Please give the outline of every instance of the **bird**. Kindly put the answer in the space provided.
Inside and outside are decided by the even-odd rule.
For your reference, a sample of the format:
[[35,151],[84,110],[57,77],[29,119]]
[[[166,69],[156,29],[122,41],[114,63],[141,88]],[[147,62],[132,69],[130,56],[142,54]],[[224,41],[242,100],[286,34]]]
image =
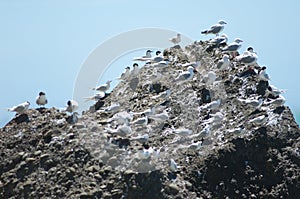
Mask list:
[[133,77],[138,75],[139,71],[139,67],[137,66],[140,66],[136,63],[134,63],[133,66],[133,68],[130,74],[132,77],[133,75]]
[[219,123],[223,120],[224,116],[221,112],[216,112],[218,113],[212,114],[209,115],[213,117],[209,118],[206,122],[202,123],[205,124],[216,123],[214,124]]
[[48,101],[44,92],[39,92],[39,94],[36,99],[36,104],[39,106],[45,106],[46,103],[47,105]]
[[10,108],[8,108],[8,111],[13,112],[17,112],[15,113],[21,114],[25,112],[27,109],[28,111],[29,105],[30,107],[30,103],[31,102],[27,101],[26,102],[19,104]]
[[221,44],[225,44],[228,40],[228,36],[225,34],[223,34],[214,38],[209,41],[210,44],[215,45],[217,46]]
[[222,49],[223,52],[230,52],[234,53],[241,47],[241,43],[244,41],[239,38],[236,38],[234,41],[227,46]]
[[236,57],[235,59],[238,61],[247,65],[252,65],[256,63],[257,61],[257,54],[254,52],[252,47],[249,47],[243,54]]
[[153,56],[152,55],[151,53],[154,51],[148,50],[147,49],[146,53],[147,54],[141,57],[139,57],[132,59],[135,61],[146,61]]
[[143,134],[145,135],[135,136],[137,137],[132,137],[131,139],[143,144],[143,143],[148,142],[149,138],[149,134]]
[[112,104],[110,104],[112,105],[108,107],[103,110],[99,110],[99,112],[112,112],[110,113],[115,112],[119,111],[120,107],[121,108],[119,103],[117,102]]
[[131,134],[132,130],[131,131],[131,127],[126,124],[122,125],[121,125],[116,128],[117,129],[105,128],[106,133],[107,132],[108,133],[117,135],[122,136],[126,136],[130,134]]
[[125,70],[121,75],[119,78],[116,79],[120,80],[126,80],[130,75],[130,68],[128,65],[125,69]]
[[142,115],[149,116],[155,114],[156,111],[156,107],[155,106],[151,106],[151,107],[141,112],[133,112],[133,115]]
[[201,31],[201,34],[214,34],[218,36],[219,33],[224,29],[224,25],[227,24],[225,21],[221,20],[218,22],[218,24],[212,26],[208,29]]
[[175,82],[181,81],[182,82],[187,81],[192,79],[194,75],[194,68],[191,66],[190,65],[187,69],[187,71],[183,72],[176,77]]
[[136,120],[131,122],[130,124],[144,126],[142,125],[147,125],[148,123],[148,116],[147,116],[144,114],[142,114],[140,118],[136,119]]
[[72,113],[78,109],[78,102],[77,102],[74,100],[68,100],[67,102],[67,106],[65,110],[67,112],[68,112]]
[[168,66],[168,65],[170,61],[167,59],[162,59],[164,60],[156,63],[153,63],[152,66],[154,67],[164,67]]
[[259,108],[263,103],[263,98],[255,99],[242,99],[238,98],[237,100],[242,103],[245,104],[246,104],[254,108]]
[[113,117],[109,118],[107,121],[107,122],[111,122],[115,121],[118,125],[121,125],[129,123],[131,120],[132,122],[133,117],[131,112],[125,111],[120,111],[122,112],[118,112],[113,115]]
[[214,71],[210,71],[206,74],[208,75],[205,75],[203,79],[204,79],[205,83],[208,85],[210,85],[214,83],[217,77],[216,78],[216,73]]
[[105,92],[104,93],[108,90],[109,90],[110,86],[110,83],[113,81],[109,80],[105,83],[107,84],[103,84],[97,87],[93,88],[92,89],[92,90],[96,90],[101,92]]
[[184,128],[179,128],[177,129],[172,129],[172,132],[178,135],[183,136],[187,136],[192,134],[192,130]]
[[249,120],[249,123],[252,123],[256,125],[260,125],[264,124],[267,120],[267,118],[268,120],[267,115],[262,115],[260,116],[259,116],[253,119]]
[[176,45],[177,44],[181,42],[181,34],[177,33],[176,37],[170,38],[169,41]]
[[267,91],[276,97],[283,93],[287,92],[286,91],[285,89],[279,89],[273,85],[271,85],[269,86]]
[[141,150],[140,149],[138,155],[140,159],[146,159],[150,158],[154,151],[152,147],[150,147],[146,149],[145,148]]
[[177,172],[178,168],[179,168],[177,164],[174,160],[175,159],[170,159],[169,162],[169,169],[173,172]]
[[161,113],[149,116],[149,118],[157,121],[165,121],[169,119],[169,118],[168,114],[165,110]]
[[266,68],[267,67],[263,66],[260,71],[258,75],[260,80],[265,81],[269,81],[270,79],[269,75],[266,73]]
[[187,148],[193,150],[197,150],[201,148],[202,146],[202,141],[198,141],[196,142],[195,142],[189,145],[180,146],[180,148]]
[[172,90],[168,89],[165,91],[160,93],[159,95],[151,96],[152,99],[165,99],[169,97],[171,93],[171,91]]
[[224,54],[223,57],[223,59],[218,61],[217,66],[218,69],[223,70],[227,69],[229,67],[230,63],[229,56],[226,54]]
[[268,102],[265,104],[270,104],[276,107],[278,107],[284,105],[284,104],[286,100],[285,99],[282,95],[279,95],[279,97]]
[[199,111],[204,110],[211,109],[209,110],[214,110],[218,109],[221,103],[221,99],[217,99],[217,100],[211,102],[207,104],[203,105],[200,107],[199,106]]
[[84,97],[85,101],[86,102],[92,100],[98,101],[99,100],[105,97],[105,93],[103,92],[98,92],[100,93],[96,93],[95,95],[88,97]]

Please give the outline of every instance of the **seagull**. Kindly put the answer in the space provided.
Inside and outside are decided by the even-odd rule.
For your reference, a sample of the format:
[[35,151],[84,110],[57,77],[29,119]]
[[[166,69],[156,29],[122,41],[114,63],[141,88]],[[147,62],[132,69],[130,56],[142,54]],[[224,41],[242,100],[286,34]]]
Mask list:
[[109,122],[116,121],[118,125],[121,125],[126,124],[131,121],[132,121],[133,118],[132,115],[131,111],[130,113],[126,111],[121,111],[123,112],[117,112],[117,113],[113,115],[114,116],[110,118],[106,121]]
[[238,61],[247,65],[252,65],[256,63],[257,59],[257,54],[254,52],[252,47],[249,47],[243,54],[236,57],[235,59]]
[[192,130],[183,128],[179,128],[177,129],[172,129],[172,132],[178,135],[183,136],[187,136],[192,134]]
[[271,80],[270,79],[269,76],[266,72],[266,68],[264,65],[259,73],[259,75],[258,75],[260,80],[267,81]]
[[168,59],[164,59],[164,60],[157,63],[152,64],[153,67],[164,67],[168,66],[168,65],[170,61]]
[[276,97],[280,95],[281,94],[286,92],[287,91],[283,89],[279,89],[273,85],[270,85],[268,88],[268,92],[272,94]]
[[266,104],[270,104],[276,107],[280,107],[280,106],[284,105],[285,101],[286,101],[284,97],[281,95],[279,95],[279,97],[273,100],[271,100],[271,101],[266,103]]
[[206,126],[198,133],[194,134],[188,137],[191,138],[203,138],[205,137],[210,133],[211,129],[210,125],[206,124]]
[[126,80],[130,75],[130,68],[128,65],[125,69],[125,70],[121,75],[119,78],[116,79],[120,80]]
[[150,157],[153,153],[154,151],[152,147],[150,147],[147,149],[144,148],[143,150],[139,150],[139,151],[138,155],[140,159],[146,159],[150,158]]
[[66,112],[70,112],[71,113],[77,110],[78,108],[78,102],[77,102],[74,100],[71,100],[67,101],[67,106],[65,110]]
[[144,135],[133,137],[131,139],[143,144],[143,143],[148,142],[149,138],[149,134],[144,134]]
[[155,99],[165,99],[169,97],[171,93],[171,90],[169,89],[165,90],[167,91],[162,92],[158,95],[153,96],[150,98]]
[[138,75],[139,71],[139,68],[137,63],[134,63],[133,66],[133,68],[130,75],[133,76],[134,76]]
[[254,123],[252,124],[259,125],[264,124],[267,120],[267,115],[262,115],[253,119],[249,120],[249,123]]
[[148,123],[148,117],[144,114],[140,115],[143,117],[139,118],[129,124],[138,125],[147,125]]
[[198,142],[193,143],[189,145],[184,146],[180,146],[180,148],[187,148],[193,150],[199,150],[202,146],[202,141],[198,141]]
[[227,46],[222,49],[223,52],[231,52],[235,53],[241,46],[241,43],[244,41],[238,38],[237,37],[234,41],[234,42],[231,43]]
[[216,34],[218,36],[219,33],[224,29],[224,25],[227,24],[225,21],[221,20],[218,22],[218,24],[212,26],[208,29],[205,30],[200,33],[203,34]]
[[194,68],[191,66],[190,66],[186,69],[188,70],[184,72],[179,75],[178,76],[175,80],[175,82],[182,81],[182,82],[187,81],[192,79],[194,75]]
[[191,66],[194,68],[197,68],[201,66],[201,61],[197,61],[195,62],[190,62],[183,64],[182,63],[182,67],[186,67]]
[[218,61],[217,66],[218,69],[223,70],[227,69],[229,67],[230,63],[229,56],[226,54],[224,54],[223,57],[223,59]]
[[243,100],[245,99],[240,99],[238,98],[237,100],[242,103],[249,105],[254,108],[256,108],[260,107],[263,103],[263,98],[257,99],[247,99]]
[[146,53],[147,54],[141,57],[139,57],[132,59],[135,61],[146,61],[153,56],[150,54],[154,51],[148,50],[147,49]]
[[200,107],[199,106],[199,111],[202,110],[211,109],[209,110],[214,110],[218,109],[221,103],[221,100],[219,99],[214,101],[213,101]]
[[157,121],[165,121],[169,119],[169,118],[168,114],[165,110],[161,113],[149,116],[149,118]]
[[108,133],[117,135],[122,136],[126,136],[130,134],[131,134],[132,131],[130,126],[129,126],[125,124],[124,125],[118,126],[117,129],[105,128],[105,131]]
[[177,171],[179,167],[175,161],[173,160],[175,159],[170,159],[169,162],[169,169],[173,172],[177,172]]
[[226,34],[222,34],[222,35],[216,37],[210,40],[209,43],[213,45],[217,45],[217,46],[221,44],[225,44],[228,40],[228,36]]
[[204,79],[205,83],[209,85],[214,83],[217,77],[216,78],[216,73],[213,71],[209,71],[207,75],[203,77],[205,78]]
[[118,102],[113,104],[109,107],[108,107],[103,110],[99,110],[100,112],[104,112],[102,111],[107,112],[116,112],[120,109],[120,105]]
[[96,90],[101,92],[105,92],[104,93],[108,90],[109,90],[110,86],[110,83],[113,81],[109,80],[105,83],[107,84],[103,84],[95,88],[92,88],[92,90]]
[[86,102],[92,100],[98,101],[99,100],[105,97],[105,93],[104,92],[100,92],[98,93],[93,96],[88,97],[84,97],[85,101]]
[[151,107],[141,112],[133,112],[134,115],[142,115],[149,116],[155,114],[156,110],[155,106],[151,106]]
[[43,106],[48,103],[48,101],[44,92],[39,92],[39,94],[36,99],[36,104],[40,106]]
[[25,112],[29,107],[30,106],[30,102],[28,101],[25,102],[20,104],[12,107],[13,108],[8,108],[8,111],[13,112],[17,112],[15,113],[21,114]]
[[217,123],[221,122],[223,120],[224,116],[221,112],[216,112],[218,113],[212,114],[209,115],[214,117],[209,118],[205,123],[204,121],[204,124]]
[[177,33],[177,36],[169,39],[169,41],[176,45],[177,44],[181,42],[181,34]]

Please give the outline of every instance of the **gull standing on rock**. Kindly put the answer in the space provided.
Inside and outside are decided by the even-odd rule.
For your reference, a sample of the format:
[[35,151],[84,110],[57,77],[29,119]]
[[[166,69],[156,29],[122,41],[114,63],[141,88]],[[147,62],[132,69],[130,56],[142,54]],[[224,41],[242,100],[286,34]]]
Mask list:
[[144,114],[140,115],[143,117],[139,118],[129,124],[138,125],[147,125],[148,123],[148,117]]
[[241,55],[237,56],[235,59],[238,61],[247,65],[251,65],[256,64],[257,58],[257,54],[254,52],[252,47],[249,47],[246,52],[245,52]]
[[46,103],[47,105],[48,101],[44,92],[39,92],[39,94],[36,99],[36,104],[40,106],[45,106]]
[[169,162],[169,169],[173,172],[177,172],[178,168],[178,166],[176,162],[175,163],[174,159],[170,159]]
[[222,49],[223,52],[229,52],[233,53],[233,57],[235,57],[235,55],[238,50],[241,46],[241,43],[244,41],[239,38],[237,38],[234,40],[235,41],[231,43],[227,46]]
[[264,65],[261,69],[261,71],[259,73],[259,79],[265,81],[269,81],[270,79],[269,75],[266,73],[266,68]]
[[135,61],[145,61],[150,60],[148,59],[152,57],[152,54],[150,54],[154,51],[148,50],[147,49],[146,53],[147,54],[141,57],[139,57],[132,59]]
[[176,45],[177,44],[181,42],[181,34],[178,33],[176,37],[170,38],[169,41]]
[[74,100],[71,100],[67,101],[67,106],[65,110],[66,112],[70,112],[71,113],[77,110],[78,108],[78,102],[77,102]]
[[134,63],[133,66],[133,68],[130,75],[133,77],[138,75],[139,71],[139,68],[137,63]]
[[229,67],[230,63],[229,56],[226,54],[224,54],[223,57],[223,59],[218,61],[217,66],[218,69],[223,70],[227,69]]
[[116,79],[120,80],[126,80],[130,75],[130,68],[128,65],[125,69],[125,70],[121,75],[119,78]]
[[191,66],[190,66],[186,69],[188,70],[184,72],[177,76],[177,79],[176,77],[175,82],[182,81],[180,82],[188,81],[192,79],[194,75],[194,68]]
[[25,102],[20,104],[12,107],[13,108],[8,108],[8,111],[13,112],[17,112],[15,113],[21,114],[25,112],[29,107],[30,106],[30,102],[28,101]]
[[101,92],[105,92],[104,93],[108,90],[109,90],[110,86],[110,83],[113,81],[109,80],[105,83],[107,84],[103,84],[95,88],[92,88],[92,90],[96,90]]
[[219,33],[224,29],[224,25],[227,24],[225,21],[221,20],[218,22],[219,23],[210,27],[210,28],[205,30],[200,33],[203,34],[214,34],[218,36]]

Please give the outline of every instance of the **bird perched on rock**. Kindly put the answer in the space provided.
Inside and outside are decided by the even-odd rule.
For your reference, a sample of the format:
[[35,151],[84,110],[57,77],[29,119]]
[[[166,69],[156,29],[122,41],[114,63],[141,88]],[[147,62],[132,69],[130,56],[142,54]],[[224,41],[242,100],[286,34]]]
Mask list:
[[257,59],[257,54],[254,52],[252,47],[249,47],[246,52],[245,52],[241,55],[237,56],[235,59],[238,61],[247,65],[252,65],[256,63]]
[[78,109],[78,102],[77,102],[74,100],[70,100],[68,101],[67,102],[67,106],[65,110],[67,112],[68,112],[72,113]]
[[105,83],[107,84],[103,84],[95,88],[92,88],[92,90],[96,90],[101,92],[105,92],[104,93],[108,90],[109,90],[110,86],[110,83],[113,81],[109,80]]
[[148,123],[148,117],[144,114],[140,115],[143,117],[139,118],[129,124],[137,125],[141,125],[141,126],[149,124]]
[[126,80],[130,75],[130,68],[128,65],[125,69],[125,70],[121,75],[119,78],[116,79],[120,80]]
[[150,57],[151,59],[152,55],[151,53],[154,51],[148,50],[146,51],[146,55],[132,59],[135,61],[145,61],[149,60]]
[[259,79],[265,81],[269,81],[270,79],[269,75],[266,73],[266,68],[267,67],[263,66],[260,71],[258,77],[259,75]]
[[8,108],[8,111],[13,112],[17,112],[15,113],[21,114],[25,112],[29,107],[30,106],[30,102],[28,101],[25,102],[20,104],[12,107],[13,108]]
[[36,104],[39,106],[43,106],[48,103],[48,101],[44,92],[39,92],[39,94],[36,99]]
[[170,159],[169,162],[169,167],[170,171],[175,172],[177,172],[178,168],[179,168],[177,164],[174,160],[175,159]]
[[226,54],[224,54],[223,57],[223,59],[218,61],[217,66],[218,69],[223,70],[227,69],[229,67],[230,63],[229,56]]
[[213,45],[217,45],[217,46],[221,44],[225,44],[228,40],[228,36],[225,34],[223,34],[214,38],[209,41],[209,44]]
[[222,49],[223,52],[229,52],[233,53],[233,57],[235,57],[235,54],[241,46],[241,43],[244,41],[239,38],[236,38],[234,41],[227,46]]
[[176,45],[177,44],[181,42],[181,34],[178,33],[176,36],[177,37],[170,38],[169,41]]
[[84,97],[85,101],[86,102],[92,100],[98,101],[99,100],[105,97],[105,93],[103,92],[99,92],[101,93],[97,93],[93,96],[88,97]]
[[219,23],[210,27],[210,28],[205,30],[200,33],[203,34],[214,34],[218,36],[219,33],[224,29],[224,25],[227,24],[225,21],[221,20],[218,22]]
[[190,66],[186,69],[188,70],[184,72],[180,74],[179,74],[175,80],[175,82],[180,82],[178,81],[184,82],[192,79],[194,75],[194,68],[191,66]]
[[140,66],[136,63],[134,63],[133,66],[133,68],[130,75],[133,77],[138,75],[139,71],[139,67],[137,66]]

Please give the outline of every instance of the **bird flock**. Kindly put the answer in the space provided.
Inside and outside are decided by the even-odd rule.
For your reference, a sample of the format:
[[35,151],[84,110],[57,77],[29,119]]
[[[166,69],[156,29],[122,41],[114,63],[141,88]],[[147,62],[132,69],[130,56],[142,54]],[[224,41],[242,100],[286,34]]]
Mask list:
[[[208,60],[202,59],[198,56],[196,47],[189,49],[186,47],[187,54],[195,59],[182,63],[182,58],[166,52],[156,51],[155,56],[152,56],[153,50],[147,50],[145,55],[133,58],[134,63],[131,70],[129,66],[126,67],[124,72],[115,80],[128,84],[133,94],[131,98],[135,99],[138,94],[139,84],[142,71],[137,62],[145,62],[144,68],[151,68],[152,74],[148,75],[143,81],[153,84],[165,81],[166,85],[170,85],[174,88],[178,87],[183,88],[182,93],[191,97],[181,98],[172,94],[175,92],[169,87],[150,96],[152,102],[146,109],[134,112],[129,109],[125,109],[119,101],[112,101],[109,106],[102,107],[96,111],[100,114],[109,114],[110,118],[105,121],[104,132],[111,136],[128,137],[132,140],[141,143],[144,147],[138,151],[137,157],[141,159],[158,159],[160,156],[160,150],[146,144],[151,137],[151,132],[158,130],[149,127],[149,123],[158,125],[167,123],[170,125],[165,128],[160,128],[162,135],[167,136],[171,133],[174,137],[174,143],[178,143],[182,140],[192,140],[188,145],[178,144],[178,148],[199,151],[205,143],[205,139],[212,131],[222,125],[226,116],[221,106],[227,102],[221,96],[215,95],[214,100],[210,100],[211,95],[201,99],[194,94],[199,91],[193,87],[193,82],[197,82],[210,90],[216,87],[227,71],[236,71],[236,75],[229,77],[231,82],[239,81],[248,82],[250,77],[255,79],[259,85],[265,85],[267,91],[261,95],[254,93],[247,98],[242,96],[236,99],[236,105],[232,105],[233,107],[244,106],[252,110],[266,111],[265,107],[270,106],[275,109],[284,105],[285,99],[281,94],[286,91],[277,88],[269,84],[270,78],[266,71],[266,66],[260,67],[257,63],[258,58],[256,53],[252,47],[248,47],[246,51],[241,54],[239,53],[243,40],[239,38],[235,38],[232,43],[227,44],[229,37],[225,34],[218,35],[224,30],[226,22],[221,20],[215,25],[202,31],[201,34],[215,36],[204,43],[206,47],[201,53],[211,53],[218,58],[217,62],[212,63]],[[197,127],[172,125],[171,121],[180,120],[182,119],[177,117],[171,118],[170,113],[175,111],[166,104],[173,100],[185,107],[183,111],[190,111],[207,116],[202,118],[201,125],[194,124]],[[112,80],[108,80],[105,84],[90,89],[97,93],[89,97],[85,97],[86,101],[92,100],[96,101],[104,99],[110,89]],[[268,120],[268,114],[264,114],[250,119],[247,122],[256,126],[267,124]],[[30,102],[26,101],[7,110],[19,114],[25,113],[30,106]],[[73,114],[78,108],[78,103],[73,99],[67,101],[67,106],[62,110]],[[36,99],[36,105],[44,108],[48,101],[44,92],[40,92]],[[170,172],[176,172],[181,168],[171,157],[168,162]],[[238,127],[227,131],[236,134],[244,132],[245,128],[248,124],[242,124]],[[175,37],[168,39],[173,45],[179,45],[181,41],[181,34],[178,33]],[[173,66],[173,73],[167,77],[163,74]],[[256,90],[249,86],[241,89],[245,90]],[[208,62],[212,66],[211,68],[205,68]],[[216,138],[220,132],[217,130],[214,135]],[[188,98],[190,102],[184,100]],[[193,107],[188,105],[193,103]]]

